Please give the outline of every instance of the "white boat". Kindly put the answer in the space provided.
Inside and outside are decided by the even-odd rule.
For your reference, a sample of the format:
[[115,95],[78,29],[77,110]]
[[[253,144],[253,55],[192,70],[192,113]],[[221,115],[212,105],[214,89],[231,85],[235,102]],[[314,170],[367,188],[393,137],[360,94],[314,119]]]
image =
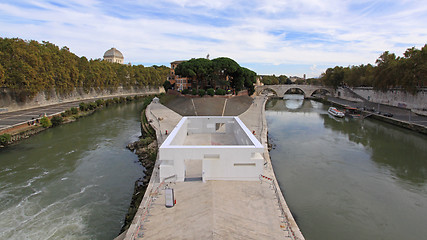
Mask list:
[[344,113],[338,110],[334,107],[330,107],[328,110],[328,113],[332,115],[333,116],[341,118],[342,118],[346,115]]

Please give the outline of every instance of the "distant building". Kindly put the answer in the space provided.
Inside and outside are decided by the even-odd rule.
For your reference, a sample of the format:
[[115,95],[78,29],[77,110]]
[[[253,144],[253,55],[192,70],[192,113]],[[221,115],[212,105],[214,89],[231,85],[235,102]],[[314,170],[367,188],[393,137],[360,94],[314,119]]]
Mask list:
[[256,84],[255,82],[254,86],[262,86],[265,84],[261,82],[262,78],[262,76],[257,76],[256,79]]
[[179,60],[181,61],[177,61],[171,62],[171,66],[170,70],[169,81],[171,84],[175,84],[175,89],[179,91],[180,91],[184,89],[188,89],[192,87],[192,78],[187,77],[183,77],[175,74],[175,70],[178,65],[183,62],[185,62],[185,60]]
[[105,52],[103,57],[105,61],[113,63],[118,63],[123,64],[124,60],[123,54],[118,50],[115,48],[111,48]]
[[304,78],[303,78],[296,76],[292,76],[288,78],[293,82],[291,83],[294,83],[298,81],[304,81]]

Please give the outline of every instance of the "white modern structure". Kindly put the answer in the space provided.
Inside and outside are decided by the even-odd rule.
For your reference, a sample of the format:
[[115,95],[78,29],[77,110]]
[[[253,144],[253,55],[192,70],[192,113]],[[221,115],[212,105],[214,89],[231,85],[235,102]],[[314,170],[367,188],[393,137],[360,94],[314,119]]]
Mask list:
[[227,117],[214,116],[210,117],[183,117],[159,149],[160,171],[160,180],[173,181],[181,182],[187,180],[237,180],[244,181],[259,180],[259,177],[262,173],[264,162],[262,155],[264,149],[262,145],[254,136],[238,117]]

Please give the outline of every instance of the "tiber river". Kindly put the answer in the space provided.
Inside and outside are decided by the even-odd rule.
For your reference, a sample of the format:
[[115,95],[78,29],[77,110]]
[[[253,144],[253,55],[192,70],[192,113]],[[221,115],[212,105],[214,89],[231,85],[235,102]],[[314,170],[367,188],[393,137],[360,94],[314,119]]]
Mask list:
[[286,200],[307,240],[356,239],[384,239],[389,240],[396,239],[427,239],[427,137],[392,125],[373,120],[338,119],[328,115],[327,110],[329,106],[315,101],[298,99],[291,95],[289,100],[270,100],[266,106],[266,114],[271,141],[275,147],[270,153],[275,172]]
[[[427,232],[427,137],[384,123],[367,119],[363,120],[335,119],[327,114],[327,106],[317,102],[293,99],[289,100],[272,100],[268,102],[266,111],[270,137],[275,146],[271,153],[274,169],[287,201],[306,239],[310,240],[325,239],[425,239]],[[119,232],[133,192],[134,181],[142,175],[142,168],[135,155],[125,148],[126,144],[135,140],[140,133],[139,118],[142,102],[107,108],[74,123],[47,130],[14,146],[0,150],[0,239],[113,239]]]
[[47,130],[16,145],[0,150],[0,239],[112,239],[118,235],[131,200],[135,180],[143,175],[143,168],[137,160],[137,156],[125,148],[126,144],[136,140],[140,133],[139,117],[143,102],[110,107],[85,118],[80,119],[76,122]]

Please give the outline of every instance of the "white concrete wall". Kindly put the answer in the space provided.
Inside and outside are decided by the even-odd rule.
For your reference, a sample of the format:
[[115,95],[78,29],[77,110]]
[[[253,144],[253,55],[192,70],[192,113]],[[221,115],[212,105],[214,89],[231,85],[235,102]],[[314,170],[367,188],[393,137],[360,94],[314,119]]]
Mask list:
[[[258,180],[263,168],[264,160],[261,154],[264,152],[264,148],[261,144],[244,125],[239,118],[227,117],[183,117],[159,149],[160,171],[160,180],[176,174],[176,181],[184,181],[185,177],[185,160],[202,160],[203,180]],[[235,137],[239,144],[237,145],[193,146],[188,146],[182,145],[188,132],[189,133],[211,133],[215,132],[215,123],[225,123],[228,129]]]
[[[246,132],[241,128],[237,122],[236,121],[233,125],[233,135],[234,135],[236,140],[239,145],[252,145],[252,143]],[[253,133],[248,133],[251,134]]]
[[[201,117],[199,118],[195,117],[187,120],[188,124],[188,133],[190,134],[211,133],[215,133],[216,131],[216,123],[223,123],[227,125],[235,123],[234,122],[233,118],[227,117],[223,118],[219,117],[213,117],[207,118]],[[227,126],[226,128],[226,132],[230,133],[232,132],[228,132],[234,127]]]
[[363,97],[373,102],[385,104],[394,106],[403,107],[410,109],[427,109],[427,89],[421,90],[416,93],[418,94],[413,95],[404,91],[400,90],[392,90],[385,92],[379,91],[375,91],[371,88],[354,88],[353,91]]
[[[161,171],[160,178],[162,179],[175,174],[177,175],[177,181],[184,181],[185,177],[185,160],[203,160],[204,180],[259,180],[259,176],[262,172],[263,164],[264,162],[262,158],[253,158],[254,153],[263,153],[263,149],[247,146],[214,146],[204,147],[195,146],[191,147],[185,147],[175,148],[173,147],[160,149],[159,154],[159,159],[164,160],[173,160],[175,173],[168,170],[164,172]],[[169,166],[161,166],[161,169],[169,169]],[[220,158],[212,158],[211,155],[216,155]],[[248,166],[248,164],[255,164],[255,166]]]
[[173,137],[173,140],[169,143],[172,145],[183,145],[186,137],[187,135],[188,125],[188,121],[186,121],[180,120],[184,122],[181,123],[181,122],[176,126],[179,127],[176,133],[172,131],[170,134],[175,134],[171,137]]

